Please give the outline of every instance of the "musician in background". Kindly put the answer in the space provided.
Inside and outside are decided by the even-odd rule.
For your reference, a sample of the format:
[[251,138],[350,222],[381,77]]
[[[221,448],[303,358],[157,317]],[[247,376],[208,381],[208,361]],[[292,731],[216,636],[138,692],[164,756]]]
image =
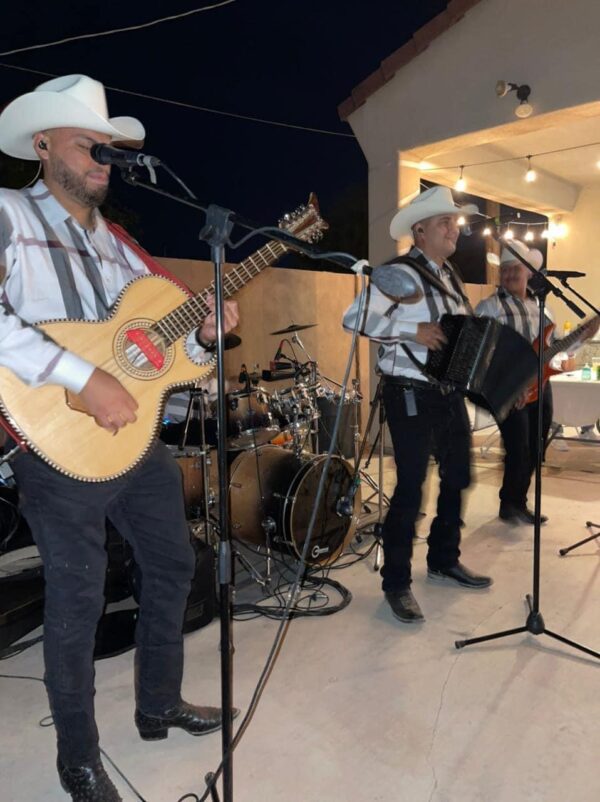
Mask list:
[[432,522],[428,539],[428,578],[472,589],[488,588],[493,580],[470,571],[459,561],[462,493],[470,484],[470,427],[463,399],[458,392],[443,393],[421,373],[402,346],[408,347],[414,357],[425,363],[428,351],[441,349],[447,341],[438,322],[444,313],[465,314],[468,310],[468,302],[461,283],[447,259],[454,253],[459,234],[458,215],[476,213],[476,206],[456,207],[450,190],[444,187],[432,187],[399,210],[391,222],[390,235],[397,240],[412,233],[414,244],[408,255],[414,265],[401,267],[420,289],[414,296],[392,300],[371,283],[364,296],[359,296],[344,315],[343,328],[352,331],[360,312],[360,333],[379,343],[378,367],[382,375],[385,410],[393,444],[397,473],[397,483],[383,527],[384,560],[382,589],[395,617],[406,623],[422,622],[424,616],[411,590],[411,563],[416,520],[419,512],[423,486],[433,446],[439,463],[440,485],[436,516]]
[[[534,523],[534,515],[527,505],[527,496],[531,480],[537,461],[537,401],[526,404],[525,394],[513,410],[499,426],[505,450],[503,481],[499,492],[500,502],[499,517],[513,525]],[[539,304],[528,288],[529,269],[504,247],[500,257],[500,285],[495,293],[478,304],[475,311],[477,315],[491,317],[508,326],[533,343],[539,332]],[[552,419],[552,392],[549,380],[544,387],[542,399],[542,423],[544,452]],[[510,245],[536,269],[540,269],[543,262],[543,255],[538,249],[529,249],[522,241],[514,240]],[[590,324],[582,340],[594,335],[598,327]],[[541,523],[547,522],[547,516],[541,515]],[[552,324],[549,315],[544,325]]]
[[[164,739],[172,726],[197,736],[221,728],[221,710],[191,705],[180,698],[183,663],[182,623],[194,569],[194,556],[184,511],[181,473],[166,446],[158,442],[141,465],[123,477],[107,482],[81,482],[63,475],[30,452],[17,454],[12,464],[21,496],[21,509],[30,526],[45,567],[45,602],[44,635],[45,680],[58,742],[58,770],[61,784],[76,802],[116,802],[122,799],[102,766],[94,710],[94,650],[96,626],[104,606],[106,516],[132,546],[142,577],[136,660],[136,725],[143,739]],[[12,157],[40,161],[44,177],[29,190],[0,190],[0,263],[4,274],[0,310],[0,362],[32,387],[55,383],[79,395],[98,425],[116,434],[113,447],[118,450],[122,428],[135,422],[137,402],[112,374],[59,346],[33,325],[34,321],[67,318],[104,319],[125,284],[154,270],[151,256],[137,252],[105,222],[98,209],[107,192],[110,167],[97,164],[89,155],[92,144],[144,139],[143,124],[131,117],[108,119],[103,85],[85,76],[73,75],[50,80],[10,103],[0,115],[0,149]],[[198,334],[192,333],[187,346],[200,363],[216,334],[214,314],[209,314]],[[225,330],[237,324],[237,306],[228,301],[225,313]],[[69,438],[69,431],[57,432],[57,437]]]

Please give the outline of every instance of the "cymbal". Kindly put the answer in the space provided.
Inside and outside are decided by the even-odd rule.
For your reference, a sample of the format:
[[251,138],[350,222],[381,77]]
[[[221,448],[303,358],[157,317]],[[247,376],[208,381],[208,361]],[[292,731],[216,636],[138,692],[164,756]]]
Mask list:
[[237,347],[241,344],[242,340],[239,336],[233,333],[226,333],[224,339],[224,346],[225,350],[229,350]]
[[274,331],[269,334],[276,335],[293,333],[299,331],[313,327],[317,326],[319,324],[310,324],[300,325],[292,324],[286,328],[279,330]]

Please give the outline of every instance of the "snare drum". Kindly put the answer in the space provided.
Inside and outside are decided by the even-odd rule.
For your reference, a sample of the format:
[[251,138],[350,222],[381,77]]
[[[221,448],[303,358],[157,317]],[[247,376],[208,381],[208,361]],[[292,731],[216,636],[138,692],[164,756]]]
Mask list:
[[[288,450],[267,444],[255,450],[241,453],[231,465],[230,492],[232,534],[241,541],[256,545],[266,545],[268,536],[271,546],[300,557],[304,546],[318,486],[324,469],[326,457],[304,453],[299,456]],[[353,472],[349,462],[334,456],[329,468],[307,557],[307,564],[329,564],[337,558],[354,532],[360,507],[360,487],[354,495],[351,515],[343,515],[340,511],[340,501],[350,492]]]

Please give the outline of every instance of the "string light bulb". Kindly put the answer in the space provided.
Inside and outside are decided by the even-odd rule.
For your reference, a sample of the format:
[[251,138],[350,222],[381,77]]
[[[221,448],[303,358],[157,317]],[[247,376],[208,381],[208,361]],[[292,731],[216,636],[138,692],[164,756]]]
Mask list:
[[467,186],[466,181],[463,176],[464,168],[464,164],[460,168],[460,175],[455,184],[456,191],[461,192],[465,191]]
[[490,236],[492,232],[490,227],[488,226],[486,226],[483,230],[482,234],[484,235],[482,236]]
[[524,237],[525,241],[526,241],[530,242],[534,240],[534,235],[532,231],[528,229]]
[[507,228],[502,237],[506,240],[512,240],[514,236],[512,229],[508,228]]
[[548,228],[544,228],[541,235],[542,238],[547,239],[549,238],[549,233]]
[[466,222],[466,218],[462,215],[457,218],[457,225],[460,226],[464,226]]
[[528,162],[528,167],[527,171],[525,175],[525,181],[529,183],[534,182],[537,178],[537,172],[532,168],[531,163],[531,155],[527,156]]

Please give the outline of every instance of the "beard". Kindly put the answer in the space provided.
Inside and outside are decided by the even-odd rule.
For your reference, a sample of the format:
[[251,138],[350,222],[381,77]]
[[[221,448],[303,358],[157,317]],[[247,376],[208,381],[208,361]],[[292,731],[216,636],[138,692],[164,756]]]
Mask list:
[[80,176],[70,169],[63,160],[55,157],[52,167],[52,177],[71,197],[85,207],[90,208],[98,208],[104,201],[108,191],[108,185],[104,186],[100,186],[94,189],[88,188],[85,182],[85,176]]

